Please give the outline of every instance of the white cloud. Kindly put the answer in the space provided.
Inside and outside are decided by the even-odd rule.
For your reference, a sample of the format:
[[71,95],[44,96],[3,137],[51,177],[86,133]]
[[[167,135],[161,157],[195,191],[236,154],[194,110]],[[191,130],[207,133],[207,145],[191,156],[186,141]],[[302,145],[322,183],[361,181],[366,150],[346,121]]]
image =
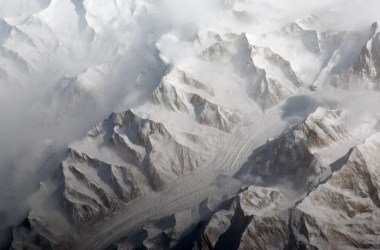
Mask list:
[[[336,0],[330,1],[268,0],[195,0],[191,1],[171,0],[151,1],[145,0],[83,1],[84,10],[74,6],[70,0],[52,0],[50,5],[48,0],[0,0],[0,17],[24,16],[24,18],[4,18],[10,25],[18,24],[11,35],[3,34],[5,43],[1,46],[0,69],[8,73],[8,80],[0,81],[0,211],[13,211],[18,208],[23,212],[23,207],[18,202],[37,188],[45,173],[50,174],[52,169],[56,169],[66,146],[82,135],[92,126],[106,117],[109,113],[127,108],[143,102],[158,83],[166,68],[159,55],[169,63],[180,63],[195,54],[192,44],[199,29],[207,29],[225,32],[247,32],[254,35],[278,29],[291,21],[309,14],[316,14],[324,18],[335,28],[350,29],[369,27],[372,22],[380,19],[380,2],[375,0]],[[377,112],[369,101],[360,102],[361,98],[357,98],[355,102],[350,103],[349,108],[360,114],[361,110],[367,109],[367,113]],[[247,11],[248,19],[239,19],[239,11]],[[83,26],[82,20],[87,20],[89,26]],[[22,70],[25,64],[29,66],[29,70]],[[35,13],[30,18],[26,19],[31,13]]]

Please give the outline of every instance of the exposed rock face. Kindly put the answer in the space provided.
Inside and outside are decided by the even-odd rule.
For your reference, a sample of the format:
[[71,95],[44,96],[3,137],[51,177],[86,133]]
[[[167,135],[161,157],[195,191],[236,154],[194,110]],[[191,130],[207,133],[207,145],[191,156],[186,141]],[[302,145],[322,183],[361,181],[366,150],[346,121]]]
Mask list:
[[[285,196],[277,189],[258,187],[251,186],[236,197],[232,198],[223,208],[213,215],[207,225],[201,238],[195,245],[193,249],[282,249],[287,243],[282,241],[289,237],[287,221],[286,216],[282,216],[276,217],[284,207],[286,200]],[[279,228],[271,229],[271,225],[275,225]]]
[[307,145],[313,147],[320,147],[327,146],[332,143],[336,142],[348,136],[349,134],[342,121],[342,112],[338,110],[329,110],[321,108],[318,108],[315,112],[309,115],[305,122],[297,126],[295,133],[308,143],[306,143]]
[[[362,89],[379,91],[380,45],[378,23],[373,24],[369,35],[351,31],[330,30],[323,21],[314,16],[300,18],[286,25],[276,23],[277,31],[264,31],[252,10],[262,4],[271,9],[275,20],[283,20],[283,14],[272,1],[230,0],[218,1],[218,22],[206,26],[183,20],[172,27],[168,18],[160,13],[166,1],[85,1],[51,0],[39,12],[28,17],[0,19],[0,86],[3,80],[8,84],[23,82],[32,72],[36,79],[54,79],[47,86],[46,102],[60,118],[67,113],[79,119],[87,111],[109,107],[99,113],[119,110],[93,128],[82,138],[71,143],[55,177],[46,181],[55,183],[32,206],[24,223],[13,227],[13,249],[88,249],[112,247],[124,249],[321,249],[380,248],[380,202],[379,193],[380,135],[375,135],[340,158],[351,145],[357,145],[362,138],[380,128],[380,115],[347,127],[343,90]],[[305,121],[295,126],[283,114],[289,98],[300,95],[317,99],[318,108],[310,115],[308,109],[296,119]],[[331,90],[340,110],[330,110],[317,93]],[[56,24],[51,21],[61,12],[68,15],[63,23]],[[326,154],[344,145],[344,153]],[[109,34],[118,34],[112,42]],[[232,21],[232,25],[224,23],[224,19]],[[156,23],[164,18],[165,25]]]
[[300,40],[307,50],[308,50],[312,53],[316,53],[317,54],[321,53],[320,36],[315,26],[319,23],[315,16],[308,16],[297,20],[287,25],[283,29],[284,33],[297,39]]
[[353,248],[368,249],[377,249],[380,245],[378,234],[380,230],[379,225],[380,198],[379,194],[380,186],[378,167],[380,163],[379,153],[380,147],[380,133],[368,138],[364,144],[354,148],[345,156],[337,162],[340,168],[332,174],[331,178],[309,193],[291,208],[287,208],[284,201],[290,202],[288,197],[277,190],[269,188],[255,187],[251,186],[236,197],[232,198],[225,206],[213,215],[200,239],[195,244],[194,249],[222,249],[227,245],[233,249],[349,249]]
[[341,118],[341,111],[329,110],[319,108],[307,118],[304,123],[298,125],[278,138],[267,142],[267,144],[256,150],[251,156],[249,160],[237,174],[238,177],[244,179],[249,183],[255,183],[258,185],[272,185],[276,183],[286,182],[290,184],[294,189],[306,191],[327,178],[330,173],[330,168],[320,163],[318,157],[311,152],[311,147],[323,147],[349,136],[340,120]]
[[270,48],[264,47],[254,46],[250,44],[246,35],[228,34],[222,42],[219,41],[204,50],[200,55],[207,60],[218,61],[228,63],[232,62],[234,67],[239,75],[247,80],[247,90],[251,98],[255,100],[264,110],[277,104],[292,94],[297,93],[303,84],[293,69],[291,63],[279,54],[275,52]]
[[[193,249],[292,249],[306,247],[312,247],[312,243],[300,238],[305,232],[305,224],[308,220],[307,216],[300,211],[296,205],[310,193],[310,197],[331,175],[330,166],[324,164],[318,157],[311,152],[311,148],[317,147],[322,148],[343,141],[350,136],[342,122],[342,112],[319,108],[301,124],[296,126],[278,138],[269,142],[252,154],[249,160],[235,177],[254,185],[244,189],[236,196],[228,200],[216,211],[205,225],[201,224],[196,227],[184,218],[174,216],[171,223],[163,223],[145,227],[146,237],[142,244],[147,248],[156,249],[163,247],[189,248],[189,239],[197,237],[193,245]],[[194,212],[186,211],[188,218],[194,218]],[[188,226],[177,228],[180,222]],[[180,238],[187,234],[191,236]],[[123,243],[119,244],[122,250]]]
[[65,209],[76,224],[82,227],[104,217],[108,212],[116,210],[121,207],[126,203],[141,195],[141,190],[131,171],[126,166],[116,166],[91,158],[85,154],[81,154],[70,149],[69,156],[62,165],[62,170],[65,181],[63,196],[63,204]]
[[214,90],[195,79],[185,72],[174,68],[163,80],[153,93],[153,95],[150,101],[154,104],[175,112],[184,112],[195,116],[197,122],[203,125],[211,126],[226,132],[231,132],[241,122],[241,114],[237,111],[233,111],[226,108],[207,99],[215,95]]
[[[62,165],[64,183],[63,201],[65,209],[73,221],[80,227],[84,227],[99,220],[111,212],[119,209],[132,200],[142,195],[144,189],[148,188],[141,180],[141,175],[150,180],[153,188],[157,188],[181,175],[188,173],[202,166],[211,156],[210,151],[196,148],[190,145],[202,139],[197,136],[189,134],[181,134],[181,142],[176,140],[177,134],[168,131],[164,125],[141,117],[130,110],[125,112],[111,115],[109,119],[94,128],[89,132],[90,140],[99,140],[105,148],[111,149],[121,155],[124,165],[114,164],[94,158],[84,153],[71,148],[67,158]],[[85,151],[86,147],[81,146]]]
[[233,130],[236,125],[240,123],[241,119],[239,114],[235,112],[226,109],[205,99],[200,96],[195,94],[191,97],[190,103],[194,105],[194,110],[197,121],[201,124],[204,124],[210,126],[215,127],[223,131],[229,132]]
[[[172,125],[166,125],[148,118],[144,118],[152,115],[151,110],[143,107],[136,111],[130,110],[113,114],[106,120],[89,131],[88,136],[71,147],[67,158],[62,165],[62,175],[64,179],[63,205],[71,220],[80,228],[86,228],[109,214],[122,208],[131,201],[144,194],[144,190],[158,189],[174,180],[178,177],[191,172],[206,165],[213,156],[214,147],[212,143],[213,138],[205,138],[200,134],[183,131]],[[212,98],[214,91],[182,70],[175,68],[166,75],[153,93],[147,105],[151,103],[159,109],[166,110],[187,116],[194,117],[202,132],[202,126],[207,126],[220,130],[220,133],[231,132],[241,123],[239,113],[212,102],[204,97]]]
[[[123,113],[115,114],[109,120],[104,122],[100,127],[95,128],[95,131],[100,133],[97,137],[102,138],[105,142],[109,142],[113,146],[123,153],[124,157],[130,155],[130,158],[126,158],[126,161],[130,160],[135,164],[144,169],[159,183],[189,171],[191,171],[199,166],[199,162],[206,161],[209,156],[206,152],[201,152],[191,146],[191,144],[202,139],[198,135],[183,133],[181,136],[182,143],[176,139],[180,136],[174,129],[168,130],[164,124],[145,119],[137,115],[130,110]],[[164,152],[175,152],[175,154],[167,154]]]
[[357,61],[354,65],[352,69],[352,73],[358,76],[359,80],[363,81],[367,83],[369,88],[379,90],[379,78],[380,74],[379,70],[380,66],[380,38],[379,23],[375,22],[372,26],[371,34],[370,38],[366,44],[363,48],[359,57]]
[[209,60],[216,61],[225,60],[226,62],[226,56],[227,58],[233,55],[232,54],[233,45],[231,42],[225,41],[221,41],[212,45],[203,51],[201,53],[201,57],[205,58]]
[[292,94],[296,93],[303,84],[292,68],[291,63],[281,56],[269,48],[265,48],[255,47],[252,51],[252,57],[253,63],[257,71],[254,75],[259,75],[256,83],[253,88],[254,88],[252,98],[256,100],[261,100],[261,105],[264,109],[269,108],[277,104]]
[[[364,89],[379,90],[379,74],[378,70],[379,66],[379,31],[378,24],[377,22],[372,25],[369,38],[364,39],[358,34],[354,32],[340,32],[340,33],[328,31],[324,32],[322,38],[327,41],[327,45],[332,43],[339,44],[332,50],[333,52],[329,58],[329,62],[317,77],[313,85],[314,87],[322,84],[328,84],[336,88],[349,89]],[[345,52],[353,48],[355,48],[355,52],[350,54],[349,56]],[[326,46],[331,50],[332,46]],[[356,51],[361,51],[358,54]]]
[[365,143],[352,149],[342,160],[342,164],[340,169],[332,174],[330,179],[308,195],[296,208],[296,209],[304,214],[305,221],[304,223],[308,232],[308,242],[315,247],[320,247],[327,246],[331,248],[344,249],[353,247],[358,248],[376,249],[380,247],[380,241],[378,234],[380,229],[379,224],[380,216],[379,212],[380,202],[379,190],[380,190],[379,172],[380,156],[379,158],[380,142],[380,135],[376,134],[365,141]]
[[183,71],[177,69],[173,69],[169,74],[164,77],[160,84],[153,93],[151,98],[151,102],[157,105],[162,105],[173,111],[184,111],[188,112],[187,102],[187,93],[181,89],[181,85],[185,87],[187,85],[196,89],[207,89],[207,87],[203,84],[189,76]]

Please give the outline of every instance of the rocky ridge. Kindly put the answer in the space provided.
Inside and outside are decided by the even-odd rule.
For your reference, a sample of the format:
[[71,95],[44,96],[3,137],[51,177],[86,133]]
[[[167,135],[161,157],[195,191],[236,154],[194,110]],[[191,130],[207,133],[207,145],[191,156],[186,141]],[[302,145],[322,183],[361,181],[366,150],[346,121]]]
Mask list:
[[[345,123],[348,111],[320,106],[297,125],[289,123],[285,131],[285,110],[290,98],[300,95],[311,95],[330,88],[347,90],[360,89],[378,90],[378,26],[374,24],[369,35],[359,32],[330,30],[316,16],[308,16],[285,25],[278,31],[258,37],[248,33],[225,30],[198,30],[180,45],[191,46],[191,59],[185,62],[170,62],[170,55],[165,55],[165,39],[179,39],[178,31],[157,37],[152,34],[149,50],[154,51],[154,58],[144,58],[149,65],[160,64],[140,71],[136,79],[136,87],[144,81],[155,82],[146,92],[148,97],[136,107],[111,114],[108,118],[90,130],[86,136],[72,143],[53,181],[57,185],[46,196],[57,203],[54,208],[59,215],[43,218],[38,207],[31,207],[29,214],[22,224],[14,227],[12,249],[34,248],[57,249],[72,249],[82,244],[91,246],[91,239],[80,237],[88,232],[94,233],[95,240],[114,239],[110,244],[119,249],[133,249],[137,247],[148,249],[316,249],[380,248],[377,236],[380,230],[377,226],[379,202],[377,172],[379,145],[378,134],[371,137],[363,144],[353,148],[341,158],[328,162],[318,153],[343,144],[355,137]],[[83,69],[66,68],[49,90],[56,92],[55,83],[59,83],[59,98],[73,105],[68,108],[74,110],[78,106],[92,106],[99,95],[93,95],[95,84],[113,75],[112,67],[120,62],[128,51],[124,44],[113,44],[104,54],[104,59],[93,62],[90,57],[83,59],[79,52],[66,41],[61,25],[48,22],[57,10],[69,2],[52,1],[45,9],[24,20],[4,20],[0,27],[5,30],[4,37],[0,37],[0,78],[22,81],[19,77],[38,70],[35,65],[52,64],[69,54],[91,62]],[[97,18],[96,6],[87,1],[74,2],[73,14],[77,22],[70,24],[76,33],[85,35],[80,39],[84,46],[92,44],[91,51],[96,51],[103,41],[101,34],[109,34],[103,29],[118,24],[122,31],[128,31],[129,20],[110,19],[102,12],[101,18]],[[141,214],[126,222],[136,227],[124,232],[123,238],[114,236],[122,233],[123,225],[115,225],[117,232],[100,227],[120,212],[140,202],[150,206],[149,199],[155,202],[152,209],[141,207]],[[107,11],[117,17],[122,9],[128,9],[128,17],[151,11],[152,2],[146,1],[129,5],[116,1],[115,9]],[[161,218],[154,218],[159,209],[171,211],[171,204],[202,195],[204,190],[207,196],[186,207],[179,205],[171,214]],[[251,18],[249,13],[239,12],[233,6],[251,1],[229,1],[223,6],[242,24]],[[34,28],[43,30],[38,38],[28,36]],[[189,194],[185,191],[191,185],[201,188]],[[35,51],[44,51],[50,59],[38,55]],[[252,153],[246,160],[244,152],[248,150]],[[188,182],[194,176],[194,183]]]

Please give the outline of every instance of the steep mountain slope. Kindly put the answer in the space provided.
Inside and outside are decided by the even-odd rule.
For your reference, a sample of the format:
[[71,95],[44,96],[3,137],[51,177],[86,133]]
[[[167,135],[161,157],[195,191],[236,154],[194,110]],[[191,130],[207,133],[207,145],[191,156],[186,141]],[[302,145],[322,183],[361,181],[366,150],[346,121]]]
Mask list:
[[379,67],[379,31],[378,22],[372,23],[372,25],[370,38],[361,52],[360,56],[352,68],[353,74],[357,76],[361,81],[367,82],[369,88],[377,90],[379,89],[378,83],[379,73],[378,71]]
[[[195,244],[193,249],[222,249],[227,243],[230,249],[305,249],[321,248],[328,249],[366,248],[375,249],[379,247],[377,239],[378,229],[376,225],[372,220],[377,220],[378,198],[376,183],[378,174],[376,170],[378,162],[378,133],[368,139],[361,145],[350,150],[347,155],[328,166],[316,168],[321,162],[305,148],[307,154],[295,155],[300,154],[303,150],[295,150],[285,156],[277,153],[269,144],[266,150],[274,153],[277,157],[268,157],[269,162],[278,161],[275,165],[282,170],[271,168],[271,163],[267,163],[264,171],[261,163],[252,164],[255,158],[263,159],[262,155],[255,153],[247,167],[258,174],[250,174],[261,181],[254,183],[260,186],[251,186],[229,201],[216,213],[212,217],[204,230],[203,234]],[[298,135],[298,145],[328,146],[313,140],[312,144],[308,143],[309,138],[303,136],[311,133],[324,139],[325,131],[329,131],[330,142],[340,140],[333,135],[345,136],[341,133],[342,127],[331,120],[327,122],[315,121],[311,127],[310,122],[314,115],[297,127],[289,134]],[[294,149],[293,145],[279,138],[281,151],[290,148]],[[295,168],[291,174],[292,178],[287,178],[285,172],[291,167]],[[273,182],[275,176],[280,176],[284,182]],[[314,185],[298,184],[305,179]],[[302,168],[302,174],[309,173],[306,178],[298,175]],[[311,161],[312,172],[306,170]],[[272,176],[264,181],[262,176]],[[303,131],[304,127],[315,128]],[[298,164],[300,158],[305,162]],[[272,187],[259,187],[263,185]],[[246,172],[242,177],[246,178]],[[285,133],[284,137],[290,136]]]
[[[32,165],[30,173],[48,166],[49,171],[28,189],[27,211],[16,219],[4,222],[5,227],[12,226],[11,249],[196,249],[322,249],[379,248],[378,208],[379,204],[378,181],[380,112],[370,103],[378,101],[379,35],[377,22],[359,30],[343,30],[335,28],[329,15],[336,16],[345,10],[345,5],[330,5],[310,16],[310,9],[294,14],[289,1],[195,1],[187,3],[173,0],[153,1],[120,0],[109,2],[101,0],[87,1],[33,1],[33,14],[23,11],[1,16],[0,26],[0,100],[7,108],[18,102],[26,115],[19,123],[13,112],[4,110],[4,119],[12,126],[4,126],[5,142],[17,137],[29,148],[28,158],[22,158],[22,163]],[[19,146],[7,145],[5,153],[0,153],[0,160],[14,167],[22,152]],[[4,214],[0,211],[0,219],[7,217],[14,205],[7,205]],[[5,97],[20,92],[14,102]],[[26,121],[30,121],[30,127],[17,130]],[[0,197],[10,195],[4,187]],[[8,147],[17,153],[8,155]],[[10,178],[0,176],[8,184]]]
[[298,202],[292,207],[286,207],[289,201],[282,192],[277,189],[251,186],[226,203],[223,208],[213,215],[206,227],[202,236],[192,249],[222,249],[226,247],[233,249],[344,249],[352,248],[373,249],[379,248],[378,231],[379,208],[378,181],[378,167],[379,134],[375,134],[366,140],[364,144],[350,150],[345,156],[334,163],[336,170],[328,181],[322,183]]

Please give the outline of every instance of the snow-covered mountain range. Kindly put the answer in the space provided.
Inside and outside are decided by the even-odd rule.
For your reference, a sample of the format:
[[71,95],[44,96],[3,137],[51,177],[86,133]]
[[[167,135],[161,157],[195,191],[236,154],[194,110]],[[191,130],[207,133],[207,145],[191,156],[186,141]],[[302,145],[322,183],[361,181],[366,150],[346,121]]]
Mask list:
[[[0,220],[1,248],[18,249],[380,249],[380,112],[377,107],[380,97],[380,28],[373,10],[380,6],[376,1],[339,0],[305,4],[301,1],[257,0],[217,0],[184,2],[175,0],[35,0],[31,1],[1,1],[0,20],[0,137]],[[364,16],[359,20],[351,17]]]

